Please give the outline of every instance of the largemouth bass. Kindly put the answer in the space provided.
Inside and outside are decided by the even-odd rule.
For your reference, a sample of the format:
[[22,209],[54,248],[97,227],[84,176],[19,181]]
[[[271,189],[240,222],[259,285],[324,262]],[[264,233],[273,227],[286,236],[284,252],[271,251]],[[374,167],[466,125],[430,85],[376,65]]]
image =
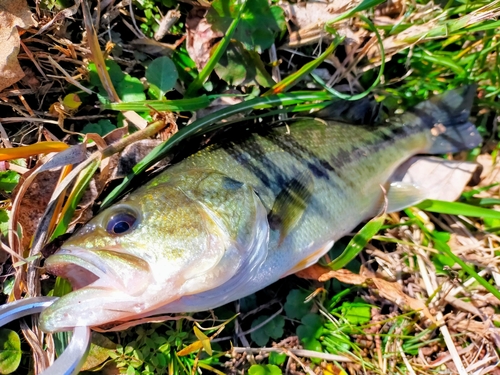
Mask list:
[[49,332],[65,330],[77,326],[95,326],[163,313],[192,312],[210,309],[251,294],[283,277],[312,265],[331,248],[332,244],[365,220],[377,215],[384,207],[384,190],[387,190],[388,211],[395,211],[424,200],[427,193],[418,186],[388,181],[398,166],[414,154],[455,152],[477,146],[482,139],[468,119],[475,89],[468,87],[431,99],[378,127],[366,127],[312,119],[298,120],[285,127],[276,127],[252,133],[242,139],[213,144],[174,165],[115,205],[103,211],[72,236],[57,252],[46,260],[45,267],[49,272],[69,279],[75,291],[62,297],[41,314],[40,324],[43,330]]

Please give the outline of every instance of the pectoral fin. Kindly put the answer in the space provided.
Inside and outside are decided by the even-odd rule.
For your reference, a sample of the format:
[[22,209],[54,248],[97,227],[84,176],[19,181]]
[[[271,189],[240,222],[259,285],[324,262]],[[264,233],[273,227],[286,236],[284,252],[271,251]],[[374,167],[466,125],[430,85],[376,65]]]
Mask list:
[[311,199],[314,187],[314,181],[309,171],[303,171],[294,178],[289,181],[278,195],[268,216],[269,225],[272,230],[278,230],[280,233],[280,244],[293,228],[297,225],[306,209]]

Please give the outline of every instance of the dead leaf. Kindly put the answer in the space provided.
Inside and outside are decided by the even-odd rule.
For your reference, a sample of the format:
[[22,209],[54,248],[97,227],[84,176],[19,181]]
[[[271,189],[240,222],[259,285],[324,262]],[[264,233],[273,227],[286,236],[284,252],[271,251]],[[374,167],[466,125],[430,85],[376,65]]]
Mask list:
[[314,24],[321,26],[325,23],[333,19],[343,13],[355,7],[359,1],[343,0],[332,2],[318,2],[312,1],[292,3],[284,2],[279,5],[283,10],[287,19],[300,28],[306,28]]
[[330,271],[322,275],[318,279],[319,282],[325,282],[333,278],[337,279],[341,282],[348,284],[356,285],[360,285],[366,282],[366,278],[365,277],[351,272],[345,269],[341,269],[336,271]]
[[28,7],[26,0],[0,0],[0,43],[2,47],[0,50],[0,91],[12,85],[24,77],[24,73],[18,61],[17,57],[20,46],[20,42],[19,33],[17,27],[26,28],[35,25],[32,15]]
[[[361,1],[345,0],[332,2],[317,2],[313,1],[292,3],[283,2],[279,5],[283,10],[287,20],[296,26],[297,31],[290,32],[289,39],[281,48],[295,47],[318,43],[319,41],[328,42],[334,38],[331,33],[324,32],[324,24],[358,5]],[[368,33],[364,30],[360,30],[355,33],[346,22],[334,25],[339,35],[345,37],[344,45],[359,45],[362,38]]]
[[374,277],[370,279],[378,290],[380,294],[380,296],[394,303],[400,307],[404,311],[413,310],[417,311],[421,311],[425,317],[429,319],[431,322],[436,323],[434,316],[430,313],[427,307],[424,302],[408,296],[402,291],[401,287],[398,283],[392,282],[387,281],[383,279]]
[[[44,213],[53,191],[57,183],[60,171],[44,171],[37,176],[28,188],[20,204],[18,214],[18,221],[22,229],[21,246],[23,250],[28,249],[33,235],[35,232],[41,217]],[[24,175],[23,178],[27,178],[31,171]],[[13,196],[16,196],[18,189],[15,189]]]
[[[322,281],[319,279],[325,275],[325,274],[329,274],[330,270],[329,268],[322,266],[321,265],[316,263],[310,266],[295,273],[295,277],[296,276],[300,278],[312,280],[317,280]],[[336,271],[330,271],[333,272],[338,272]]]
[[332,278],[334,278],[344,283],[355,285],[370,284],[376,287],[380,296],[392,302],[398,306],[404,311],[413,310],[422,312],[424,316],[434,323],[436,323],[435,319],[428,309],[424,302],[410,297],[405,294],[398,283],[385,280],[377,277],[372,273],[365,269],[362,269],[361,274],[355,274],[345,269],[335,271],[330,271],[318,278],[319,281],[324,282]]
[[210,57],[210,51],[220,37],[221,38],[224,34],[220,32],[212,30],[211,24],[208,23],[205,17],[206,9],[202,8],[198,8],[194,7],[189,13],[186,20],[186,28],[187,32],[186,47],[189,55],[196,64],[198,70],[203,69]]
[[391,181],[401,181],[410,183],[416,185],[425,192],[427,199],[434,199],[448,201],[454,201],[458,199],[464,190],[474,173],[478,167],[476,163],[448,160],[435,157],[413,157],[400,166],[391,178]]

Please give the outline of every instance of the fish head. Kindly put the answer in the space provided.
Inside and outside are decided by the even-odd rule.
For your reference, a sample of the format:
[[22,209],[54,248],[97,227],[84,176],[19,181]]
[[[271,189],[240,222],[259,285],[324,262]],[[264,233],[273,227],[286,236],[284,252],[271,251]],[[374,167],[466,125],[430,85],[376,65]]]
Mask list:
[[170,173],[161,175],[117,204],[106,209],[91,220],[68,240],[57,252],[46,259],[45,266],[48,272],[68,279],[72,284],[74,291],[62,297],[42,313],[40,323],[42,330],[49,332],[65,330],[77,326],[96,326],[112,322],[130,320],[164,306],[182,297],[205,292],[237,278],[241,278],[264,260],[267,250],[268,227],[266,211],[257,195],[251,187],[215,171],[202,169],[193,169],[177,173]]

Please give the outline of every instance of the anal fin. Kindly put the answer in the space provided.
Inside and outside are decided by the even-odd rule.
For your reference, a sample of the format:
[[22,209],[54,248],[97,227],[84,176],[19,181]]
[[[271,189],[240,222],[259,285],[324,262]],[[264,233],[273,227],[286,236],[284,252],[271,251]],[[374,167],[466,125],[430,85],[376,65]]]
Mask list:
[[412,183],[400,181],[390,183],[387,193],[387,201],[388,201],[386,210],[388,213],[400,211],[405,208],[412,206],[419,203],[427,198],[425,191],[418,186]]

